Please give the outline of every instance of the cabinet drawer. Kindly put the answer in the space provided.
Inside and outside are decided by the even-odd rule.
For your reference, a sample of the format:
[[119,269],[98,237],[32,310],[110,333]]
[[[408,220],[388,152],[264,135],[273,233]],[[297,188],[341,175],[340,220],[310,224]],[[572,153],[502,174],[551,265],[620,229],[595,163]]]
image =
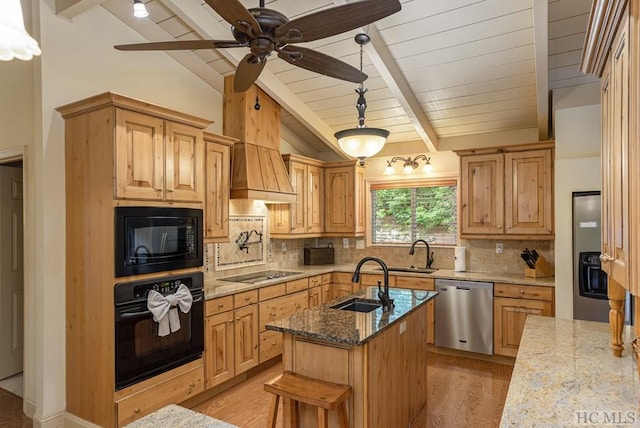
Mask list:
[[352,273],[336,272],[335,271],[332,275],[332,282],[335,283],[350,283],[353,275]]
[[234,306],[236,309],[242,307],[259,302],[258,301],[258,289],[254,290],[250,290],[245,292],[238,293],[234,295]]
[[262,301],[266,300],[285,295],[286,293],[286,286],[285,282],[280,284],[272,285],[273,286],[264,287],[259,289],[259,300]]
[[282,338],[283,334],[281,332],[273,331],[266,331],[261,333],[260,334],[259,357],[260,363],[261,363],[279,355],[282,353]]
[[318,286],[322,284],[322,275],[317,275],[308,278],[309,283],[309,287],[314,287]]
[[522,285],[518,285],[495,283],[494,286],[494,296],[499,297],[505,297],[518,298],[542,300],[549,301],[553,301],[554,291],[553,287]]
[[204,391],[204,366],[199,367],[183,374],[170,379],[157,385],[116,402],[118,427],[123,426],[169,404],[182,402]]
[[259,309],[260,327],[260,332],[265,331],[265,324],[269,322],[277,320],[305,309],[308,307],[308,292],[305,291],[259,303],[260,305]]
[[298,291],[302,291],[308,289],[309,285],[309,281],[308,278],[304,278],[298,280],[287,282],[285,285],[286,294],[290,294]]
[[[384,274],[362,274],[360,282],[361,287],[376,286],[379,280],[383,286],[384,284]],[[389,286],[394,287],[396,286],[396,277],[392,275],[389,275]]]
[[323,285],[328,284],[330,284],[332,281],[332,273],[328,273],[326,274],[322,274],[321,276]]
[[205,310],[205,316],[210,316],[225,312],[233,309],[233,295],[223,297],[209,300],[206,301]]
[[405,276],[398,276],[396,279],[396,286],[400,288],[404,288],[424,290],[435,290],[435,279],[431,278],[413,277]]

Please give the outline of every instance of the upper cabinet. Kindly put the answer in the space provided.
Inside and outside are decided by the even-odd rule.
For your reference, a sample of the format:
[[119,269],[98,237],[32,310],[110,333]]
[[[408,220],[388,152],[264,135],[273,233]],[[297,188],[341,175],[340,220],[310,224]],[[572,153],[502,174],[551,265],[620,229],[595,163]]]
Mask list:
[[288,204],[274,204],[269,206],[270,210],[271,236],[277,238],[298,237],[307,237],[320,236],[324,230],[324,175],[323,162],[302,156],[291,154],[282,155],[296,199],[294,203]]
[[365,191],[364,168],[354,161],[325,163],[325,236],[353,236],[360,237],[365,235]]
[[203,132],[200,128],[159,118],[145,114],[118,108],[115,112],[116,116],[116,137],[115,141],[116,163],[116,198],[127,199],[143,199],[194,202],[201,202],[204,198],[204,183],[203,179],[204,163],[204,153]]
[[553,239],[553,143],[539,143],[534,145],[516,146],[498,149],[486,149],[475,151],[460,151],[461,161],[460,206],[461,238],[544,239]]
[[205,167],[204,171],[205,189],[204,224],[204,237],[209,242],[215,242],[228,241],[229,213],[230,173],[230,156],[231,146],[237,141],[231,138],[212,134],[204,132],[205,150]]

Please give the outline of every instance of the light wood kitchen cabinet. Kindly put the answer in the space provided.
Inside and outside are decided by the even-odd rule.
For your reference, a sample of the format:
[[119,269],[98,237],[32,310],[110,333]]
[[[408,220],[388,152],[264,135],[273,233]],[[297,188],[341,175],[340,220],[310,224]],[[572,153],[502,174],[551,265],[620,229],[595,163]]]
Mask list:
[[269,300],[260,303],[260,332],[266,331],[265,324],[269,322],[275,321],[308,308],[308,291],[303,291]]
[[[640,2],[617,0],[609,1],[597,0],[593,2],[580,70],[601,77],[602,229],[602,268],[608,275],[608,294],[610,306],[611,346],[614,355],[621,356],[624,348],[622,338],[624,314],[625,289],[636,297],[640,292],[640,228],[637,221],[640,216],[640,126],[637,119],[640,114]],[[640,336],[640,324],[636,323],[636,334]]]
[[259,363],[259,340],[258,325],[259,321],[257,304],[253,304],[234,310],[234,322],[235,354],[234,358],[235,366],[235,375],[240,374],[258,365]]
[[332,273],[331,294],[331,300],[333,300],[359,291],[360,287],[358,283],[354,283],[351,281],[352,275],[351,273],[337,272]]
[[354,236],[358,237],[365,236],[365,191],[364,168],[351,161],[343,162],[327,163],[324,170],[325,178],[325,231],[324,236]]
[[553,143],[540,143],[525,146],[510,146],[506,148],[465,151],[457,152],[461,157],[461,234],[463,238],[491,238],[499,237],[507,239],[553,239]]
[[115,197],[125,199],[145,199],[165,201],[203,202],[204,198],[204,151],[203,132],[201,128],[123,109],[115,109],[116,127],[115,149],[116,155],[115,170],[116,182]]
[[[115,279],[114,262],[115,247],[114,206],[143,205],[201,208],[204,197],[203,181],[204,156],[203,129],[210,125],[211,121],[112,93],[107,92],[56,108],[64,119],[65,137],[66,260],[65,309],[66,327],[65,334],[66,350],[66,409],[67,413],[97,426],[112,427],[122,423],[126,399],[148,389],[160,388],[154,403],[180,402],[188,398],[190,382],[165,384],[167,377],[185,374],[185,366],[162,374],[117,391],[115,386],[114,317],[114,285],[124,279]],[[134,406],[140,416],[150,407]],[[198,366],[203,369],[203,360],[198,360]],[[190,394],[197,394],[198,385]],[[204,386],[204,375],[199,383]]]
[[235,373],[234,352],[234,327],[233,312],[229,311],[213,316],[209,316],[205,318],[205,363],[206,385],[207,390],[234,377]]
[[512,357],[516,357],[527,316],[531,315],[554,316],[554,289],[550,287],[504,284],[494,283],[494,354]]
[[281,156],[289,173],[289,177],[293,190],[296,194],[296,202],[291,204],[275,204],[269,205],[270,214],[271,236],[277,238],[302,237],[320,236],[324,230],[324,175],[323,162],[302,156],[291,154]]
[[204,228],[204,237],[207,242],[223,242],[228,241],[229,215],[230,169],[230,155],[231,147],[236,140],[226,137],[208,133],[204,133],[205,159],[204,177],[205,181]]
[[[396,287],[422,290],[429,291],[435,291],[435,282],[434,278],[420,278],[404,276],[400,275],[396,277]],[[427,304],[427,344],[435,344],[435,300],[431,299]]]
[[317,275],[309,278],[309,308],[312,308],[324,303],[331,301],[331,292],[332,276],[329,272],[328,274]]

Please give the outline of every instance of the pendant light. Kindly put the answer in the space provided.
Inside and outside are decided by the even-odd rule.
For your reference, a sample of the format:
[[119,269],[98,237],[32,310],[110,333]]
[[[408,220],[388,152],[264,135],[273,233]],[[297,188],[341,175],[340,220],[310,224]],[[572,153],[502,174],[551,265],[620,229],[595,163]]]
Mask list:
[[24,28],[24,20],[20,0],[0,0],[0,60],[4,61],[8,61],[16,58],[22,60],[31,60],[34,55],[40,55],[41,51],[36,40],[31,37]]
[[148,16],[149,15],[145,5],[142,1],[143,0],[134,0],[134,3],[133,8],[134,12],[133,15],[138,18],[143,18]]
[[[359,159],[360,165],[364,166],[364,159],[372,156],[379,152],[383,147],[389,134],[388,130],[377,128],[369,128],[365,126],[365,111],[367,107],[365,96],[366,90],[361,82],[359,88],[355,90],[359,95],[356,106],[359,114],[357,127],[340,131],[334,134],[341,149],[346,153],[351,156]],[[366,34],[360,33],[355,36],[355,40],[360,46],[360,72],[363,68],[363,46],[370,42],[370,37]]]

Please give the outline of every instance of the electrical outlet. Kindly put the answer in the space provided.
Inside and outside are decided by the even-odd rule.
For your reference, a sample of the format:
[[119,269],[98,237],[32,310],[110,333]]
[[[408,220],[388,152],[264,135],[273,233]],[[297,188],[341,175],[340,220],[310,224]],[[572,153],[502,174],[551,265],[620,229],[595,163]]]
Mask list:
[[287,246],[285,242],[283,242],[282,245],[282,252],[285,253],[286,253],[288,249],[287,250]]
[[496,254],[502,254],[503,252],[503,244],[501,243],[496,243]]
[[349,238],[343,238],[343,248],[349,248]]
[[364,249],[365,247],[365,240],[363,239],[356,239],[356,249]]
[[404,321],[400,323],[399,328],[399,333],[402,334],[406,331],[406,321]]

